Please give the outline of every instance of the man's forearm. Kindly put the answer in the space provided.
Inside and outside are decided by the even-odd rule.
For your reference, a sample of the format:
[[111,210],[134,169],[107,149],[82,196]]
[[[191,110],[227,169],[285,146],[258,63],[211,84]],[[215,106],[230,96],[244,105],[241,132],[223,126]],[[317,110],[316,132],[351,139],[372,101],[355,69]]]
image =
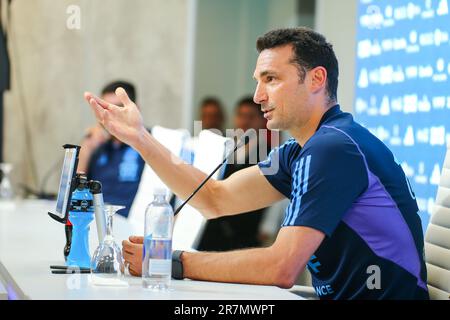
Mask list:
[[226,252],[183,252],[181,259],[183,264],[184,276],[189,279],[222,282],[265,285],[274,285],[287,288],[292,286],[292,280],[288,279],[284,276],[282,259],[278,259],[272,247],[264,248],[249,249]]
[[[205,173],[186,163],[172,153],[155,139],[151,135],[148,131],[144,131],[137,141],[132,145],[141,155],[147,164],[148,163],[166,185],[181,199],[186,199],[207,176]],[[214,218],[213,191],[214,180],[210,180],[196,195],[190,202],[194,207],[201,211],[209,218]]]

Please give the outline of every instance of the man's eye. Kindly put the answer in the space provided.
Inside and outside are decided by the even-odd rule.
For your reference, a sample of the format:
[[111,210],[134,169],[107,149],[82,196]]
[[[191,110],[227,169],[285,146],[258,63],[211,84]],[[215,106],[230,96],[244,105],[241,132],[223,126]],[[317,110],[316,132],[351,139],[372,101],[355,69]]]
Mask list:
[[266,79],[267,82],[270,82],[274,80],[274,77],[270,76],[269,75]]

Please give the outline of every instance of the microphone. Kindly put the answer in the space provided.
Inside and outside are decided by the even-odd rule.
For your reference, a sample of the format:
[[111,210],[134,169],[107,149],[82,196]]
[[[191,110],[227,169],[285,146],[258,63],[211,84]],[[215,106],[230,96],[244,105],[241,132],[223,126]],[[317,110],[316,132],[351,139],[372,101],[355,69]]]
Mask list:
[[249,143],[250,139],[250,133],[252,133],[252,130],[247,130],[239,139],[234,148],[230,151],[219,165],[204,179],[201,183],[184,202],[175,210],[174,215],[174,216],[178,214],[182,209],[195,195],[218,170],[227,162],[228,158],[232,155],[240,148],[245,145]]
[[55,193],[47,192],[45,190],[50,177],[55,173],[55,170],[59,164],[63,161],[64,157],[60,157],[62,158],[57,159],[57,161],[52,164],[50,168],[46,171],[44,176],[38,189],[36,190],[29,186],[23,183],[19,184],[19,186],[25,193],[25,197],[28,197],[30,195],[36,196],[39,199],[52,200],[56,199],[56,195]]

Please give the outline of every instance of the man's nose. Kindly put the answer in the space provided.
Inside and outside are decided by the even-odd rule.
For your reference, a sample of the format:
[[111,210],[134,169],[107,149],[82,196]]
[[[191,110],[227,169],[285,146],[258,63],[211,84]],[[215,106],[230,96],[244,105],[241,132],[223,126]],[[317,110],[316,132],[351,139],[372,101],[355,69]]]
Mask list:
[[254,95],[253,100],[256,104],[261,104],[267,100],[267,94],[265,89],[263,85],[259,84],[256,87]]

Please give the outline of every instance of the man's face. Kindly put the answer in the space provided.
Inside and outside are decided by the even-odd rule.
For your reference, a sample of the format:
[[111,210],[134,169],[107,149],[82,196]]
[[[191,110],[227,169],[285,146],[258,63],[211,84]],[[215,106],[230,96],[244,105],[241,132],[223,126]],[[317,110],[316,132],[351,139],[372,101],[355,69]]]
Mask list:
[[214,104],[207,104],[201,107],[201,114],[202,128],[205,129],[217,129],[221,130],[223,125],[223,121],[222,117],[221,112],[218,106]]
[[242,131],[246,131],[249,129],[253,129],[257,130],[265,128],[265,119],[261,117],[261,113],[258,109],[251,105],[246,104],[242,104],[237,110],[235,117],[235,127],[244,130]]
[[267,124],[267,128],[272,129],[289,130],[296,127],[300,127],[307,123],[310,117],[311,111],[311,97],[307,87],[309,80],[307,71],[305,80],[301,82],[299,77],[298,66],[291,62],[294,56],[294,53],[291,45],[290,45],[263,50],[258,57],[254,74],[257,85],[254,96],[254,102],[261,105],[261,109],[264,113],[264,117],[268,120]]

